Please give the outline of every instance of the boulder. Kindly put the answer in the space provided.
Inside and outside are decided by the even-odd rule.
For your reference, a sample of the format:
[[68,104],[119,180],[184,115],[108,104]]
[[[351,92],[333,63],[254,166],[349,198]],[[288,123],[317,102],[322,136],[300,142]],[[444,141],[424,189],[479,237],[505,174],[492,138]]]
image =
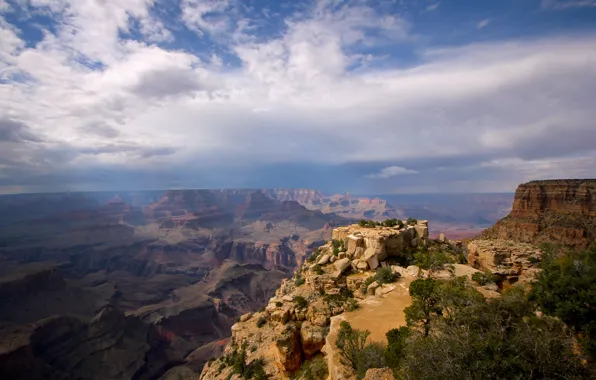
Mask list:
[[245,314],[240,317],[240,322],[245,322],[249,320],[252,316],[252,313],[247,313]]
[[286,295],[282,297],[282,300],[286,302],[293,302],[294,300],[294,296],[292,295]]
[[329,254],[324,254],[319,260],[317,263],[319,265],[326,265],[329,261],[331,257]]
[[416,225],[414,227],[417,237],[423,240],[428,238],[429,234],[428,229],[428,222],[426,221],[418,221],[420,222]]
[[307,321],[302,324],[300,331],[300,334],[302,350],[307,358],[308,358],[317,353],[321,350],[325,343],[327,333],[327,329],[325,327],[317,326]]
[[346,280],[346,284],[348,289],[354,292],[358,291],[360,289],[363,282],[363,280],[362,278],[358,278],[348,277]]
[[413,266],[409,266],[406,268],[406,272],[408,276],[416,277],[418,276],[420,272],[420,268],[418,266],[412,265]]
[[441,242],[442,243],[448,243],[448,239],[446,237],[444,233],[440,233],[438,239],[437,237],[437,241]]
[[295,371],[300,368],[302,360],[302,352],[300,342],[300,328],[294,323],[288,323],[277,330],[275,344],[277,359],[285,371],[290,372]]
[[288,309],[284,309],[280,310],[277,310],[272,313],[270,317],[271,320],[274,321],[284,324],[289,321],[290,314]]
[[363,258],[368,264],[371,269],[371,270],[375,270],[379,265],[379,258],[378,254],[372,246],[371,248],[367,248],[367,249],[364,254]]
[[314,325],[324,327],[328,325],[330,320],[331,314],[328,306],[322,301],[318,304],[313,304],[309,306],[306,315],[306,319]]
[[403,267],[395,265],[392,265],[391,268],[394,275],[398,275],[401,277],[407,275],[407,269]]
[[329,260],[331,262],[329,263],[334,263],[336,261],[336,257],[335,256],[331,256]]
[[347,257],[347,253],[345,252],[339,252],[338,257],[340,259],[346,258]]
[[362,246],[363,240],[362,236],[360,236],[352,234],[348,236],[347,249],[347,253],[352,255],[355,254],[357,248]]
[[337,260],[334,264],[336,270],[342,273],[350,267],[350,260],[347,258]]
[[361,270],[367,270],[368,268],[368,264],[367,262],[363,260],[359,260],[357,266],[358,269]]
[[367,295],[374,295],[377,288],[379,288],[379,284],[375,281],[374,282],[368,285],[367,290]]

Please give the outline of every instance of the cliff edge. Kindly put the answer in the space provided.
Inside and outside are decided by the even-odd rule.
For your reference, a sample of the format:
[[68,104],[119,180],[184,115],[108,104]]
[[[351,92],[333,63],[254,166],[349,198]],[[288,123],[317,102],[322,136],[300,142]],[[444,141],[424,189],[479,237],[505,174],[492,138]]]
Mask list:
[[596,179],[584,179],[582,180],[555,180],[533,181],[519,185],[516,191],[511,213],[493,226],[479,235],[479,239],[502,239],[522,243],[528,243],[536,245],[543,243],[553,243],[574,248],[586,248],[596,241]]

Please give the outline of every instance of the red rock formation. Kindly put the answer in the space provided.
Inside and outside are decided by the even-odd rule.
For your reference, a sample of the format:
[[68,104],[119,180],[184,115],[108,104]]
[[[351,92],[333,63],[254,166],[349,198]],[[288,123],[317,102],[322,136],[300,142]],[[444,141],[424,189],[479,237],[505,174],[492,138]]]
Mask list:
[[506,239],[526,243],[538,244],[546,242],[560,244],[571,247],[584,248],[596,241],[596,180],[548,180],[546,181],[534,181],[519,185],[515,197],[511,213],[480,235],[481,238],[496,239]]

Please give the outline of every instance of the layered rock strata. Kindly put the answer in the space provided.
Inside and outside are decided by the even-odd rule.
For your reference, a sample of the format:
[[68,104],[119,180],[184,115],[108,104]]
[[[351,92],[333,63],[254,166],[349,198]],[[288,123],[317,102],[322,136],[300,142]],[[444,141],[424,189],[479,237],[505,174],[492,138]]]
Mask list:
[[483,239],[501,239],[538,245],[542,243],[552,243],[574,248],[585,248],[596,241],[596,179],[588,180],[558,180],[534,181],[519,185],[516,191],[511,213],[479,236]]

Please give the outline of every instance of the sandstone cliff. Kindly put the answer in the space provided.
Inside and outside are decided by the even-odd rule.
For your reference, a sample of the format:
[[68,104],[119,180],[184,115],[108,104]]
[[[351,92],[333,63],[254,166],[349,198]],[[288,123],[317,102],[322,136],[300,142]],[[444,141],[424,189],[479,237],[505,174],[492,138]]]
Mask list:
[[551,243],[569,248],[583,249],[596,242],[596,180],[548,180],[546,181],[534,181],[519,185],[516,191],[511,213],[499,221],[492,227],[484,231],[468,244],[468,260],[471,265],[489,271],[500,278],[504,287],[521,280],[529,281],[537,271],[541,253],[539,247],[540,243]]
[[490,239],[504,239],[524,243],[529,243],[537,245],[541,243],[553,243],[576,248],[585,248],[596,241],[596,180],[548,180],[546,181],[534,181],[519,185],[516,191],[512,210],[509,215],[481,234],[479,238]]

